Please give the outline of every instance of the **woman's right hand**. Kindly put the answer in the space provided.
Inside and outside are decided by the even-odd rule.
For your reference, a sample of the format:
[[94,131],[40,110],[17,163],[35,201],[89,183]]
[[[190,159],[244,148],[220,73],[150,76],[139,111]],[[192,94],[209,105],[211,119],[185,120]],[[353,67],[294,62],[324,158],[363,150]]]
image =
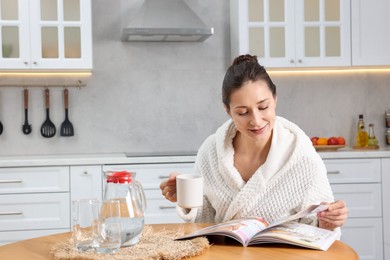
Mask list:
[[168,200],[172,202],[176,202],[177,201],[176,192],[176,176],[180,174],[176,172],[170,174],[168,179],[160,184],[160,189],[162,193],[163,196]]

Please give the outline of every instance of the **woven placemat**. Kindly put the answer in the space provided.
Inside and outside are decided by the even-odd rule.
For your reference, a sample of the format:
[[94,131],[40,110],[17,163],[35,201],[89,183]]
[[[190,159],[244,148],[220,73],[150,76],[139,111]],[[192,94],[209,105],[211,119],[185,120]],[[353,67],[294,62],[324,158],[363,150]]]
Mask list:
[[209,241],[204,237],[200,237],[188,240],[174,241],[175,238],[184,235],[183,231],[162,230],[155,232],[151,226],[145,225],[139,242],[135,246],[129,247],[122,247],[118,252],[111,254],[98,254],[93,251],[81,252],[73,248],[71,241],[55,244],[51,251],[52,254],[55,260],[102,260],[100,259],[118,260],[139,259],[137,260],[150,259],[160,260],[165,259],[178,259],[187,258],[200,255],[204,252],[204,250],[210,247]]

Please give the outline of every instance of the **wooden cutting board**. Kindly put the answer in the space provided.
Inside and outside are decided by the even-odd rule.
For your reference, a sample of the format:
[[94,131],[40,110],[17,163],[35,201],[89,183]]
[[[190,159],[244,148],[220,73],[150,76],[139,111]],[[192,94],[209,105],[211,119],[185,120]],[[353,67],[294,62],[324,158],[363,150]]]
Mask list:
[[376,146],[369,146],[363,147],[357,146],[353,146],[353,149],[358,150],[375,150],[379,149],[379,145],[374,145]]
[[343,148],[346,146],[344,145],[314,145],[315,149],[318,151],[332,151],[332,150],[334,151],[338,149]]

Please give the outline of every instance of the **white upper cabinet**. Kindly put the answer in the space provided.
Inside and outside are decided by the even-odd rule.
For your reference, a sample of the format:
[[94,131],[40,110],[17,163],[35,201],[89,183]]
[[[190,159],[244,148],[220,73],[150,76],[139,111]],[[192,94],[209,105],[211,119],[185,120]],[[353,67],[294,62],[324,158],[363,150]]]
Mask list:
[[2,47],[0,50],[0,69],[13,70],[92,70],[92,42],[91,19],[91,0],[0,0],[0,40]]
[[390,0],[353,0],[351,4],[352,36],[352,65],[356,66],[373,65],[390,65]]
[[350,2],[341,0],[231,0],[231,35],[232,59],[238,55],[249,53],[258,56],[260,63],[270,67],[313,67],[336,66],[349,66],[351,62],[350,39]]

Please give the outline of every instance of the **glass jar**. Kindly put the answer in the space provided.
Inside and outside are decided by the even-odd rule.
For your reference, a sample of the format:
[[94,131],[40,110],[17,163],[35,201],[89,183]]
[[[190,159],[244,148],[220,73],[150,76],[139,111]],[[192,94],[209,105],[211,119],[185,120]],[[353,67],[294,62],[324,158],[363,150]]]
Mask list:
[[375,137],[374,128],[374,124],[370,123],[369,125],[368,138],[370,139],[374,139]]
[[390,128],[390,109],[388,109],[387,111],[386,109],[385,116],[385,124],[387,128]]
[[387,129],[386,132],[385,137],[386,135],[386,141],[387,145],[390,145],[390,129]]
[[136,173],[125,171],[105,171],[106,182],[106,186],[104,198],[107,200],[109,199],[120,200],[121,246],[131,246],[137,244],[144,226],[144,216],[146,208],[146,199],[142,185],[134,179]]
[[374,130],[374,124],[370,123],[369,125],[368,138],[368,146],[376,146],[378,145],[378,141],[375,135]]

